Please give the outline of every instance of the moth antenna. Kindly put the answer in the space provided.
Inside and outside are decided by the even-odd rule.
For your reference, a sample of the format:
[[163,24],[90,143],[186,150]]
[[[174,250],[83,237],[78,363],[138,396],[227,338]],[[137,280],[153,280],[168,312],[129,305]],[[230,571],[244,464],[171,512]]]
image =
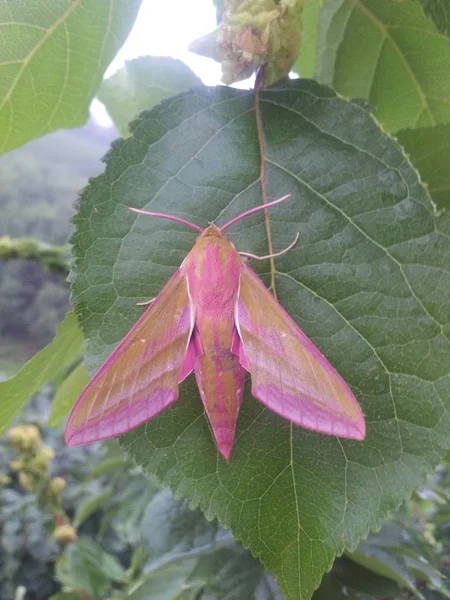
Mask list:
[[288,194],[278,199],[261,205],[248,210],[234,218],[220,228],[221,233],[226,229],[240,220],[255,213],[278,204],[290,197],[291,197],[291,194]]
[[258,256],[254,254],[247,252],[239,252],[240,255],[247,257],[251,259],[260,260],[264,260],[273,258],[278,257],[283,255],[293,248],[296,244],[299,238],[299,232],[297,232],[294,241],[288,246],[284,249],[278,252],[270,254],[263,256]]
[[139,214],[170,220],[181,223],[187,226],[200,232],[203,232],[203,229],[201,227],[179,217],[174,216],[161,213],[151,212],[131,207],[127,207],[129,211]]

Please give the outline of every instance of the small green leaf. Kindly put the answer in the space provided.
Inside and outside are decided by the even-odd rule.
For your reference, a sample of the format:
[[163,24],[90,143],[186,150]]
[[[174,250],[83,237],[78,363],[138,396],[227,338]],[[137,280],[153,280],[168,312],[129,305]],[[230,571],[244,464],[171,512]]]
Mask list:
[[423,596],[416,586],[414,577],[408,570],[402,558],[386,551],[373,545],[361,544],[356,552],[347,553],[347,556],[356,563],[377,574],[383,577],[393,580],[401,586],[411,591],[415,596],[421,600],[425,600]]
[[53,0],[49,2],[16,2],[4,3],[0,13],[0,81],[0,126],[1,136],[0,153],[8,151],[33,139],[60,128],[80,127],[86,120],[90,103],[107,67],[129,34],[140,6],[140,0],[103,0],[97,3],[90,0]]
[[124,67],[103,82],[98,93],[99,100],[104,103],[109,113],[120,133],[123,138],[130,136],[128,124],[144,110],[149,109],[166,98],[193,87],[203,85],[201,80],[182,61],[167,57],[155,57],[145,56],[126,62]]
[[76,315],[70,311],[58,327],[56,336],[53,341],[26,363],[14,376],[0,383],[0,434],[4,431],[21,411],[30,398],[47,383],[51,382],[65,366],[69,365],[81,351],[83,343],[83,335],[78,327]]
[[81,537],[78,541],[68,546],[67,551],[67,563],[68,575],[73,586],[86,591],[90,595],[97,599],[105,598],[104,593],[109,586],[111,580],[120,582],[125,580],[125,571],[113,556],[102,550],[102,548],[92,540],[86,537]]
[[141,546],[138,546],[134,551],[131,558],[130,565],[128,573],[131,580],[137,572],[141,569],[141,567],[147,558],[148,554],[146,550]]
[[431,17],[435,23],[438,29],[444,33],[449,34],[450,32],[450,0],[420,0],[425,13]]
[[78,397],[89,380],[86,368],[80,363],[63,381],[57,390],[55,395],[52,401],[51,412],[47,425],[50,427],[57,427],[69,413]]
[[431,588],[440,592],[441,595],[446,598],[450,598],[450,591],[444,580],[444,576],[434,569],[427,561],[422,558],[417,558],[409,556],[405,556],[404,560],[407,567],[419,577],[428,583]]
[[113,491],[112,488],[106,488],[101,492],[92,496],[88,496],[85,500],[78,504],[75,516],[73,520],[73,525],[76,529],[85,521],[99,510],[103,509],[105,504],[111,496]]
[[326,0],[320,18],[316,75],[321,82],[331,85],[340,93],[348,97],[360,97],[368,99],[376,108],[376,117],[392,132],[411,127],[426,127],[450,122],[450,68],[450,39],[438,31],[433,23],[424,13],[418,1],[398,2],[391,0]]
[[127,600],[167,600],[177,600],[184,589],[188,577],[195,567],[197,563],[197,558],[185,559],[178,563],[165,566],[150,574],[135,588],[126,596]]
[[102,550],[91,540],[87,538],[81,538],[76,542],[69,545],[66,552],[66,581],[70,583],[72,587],[85,591],[94,598],[98,599],[108,587],[108,583],[101,569],[101,556]]
[[397,132],[398,141],[402,144],[414,165],[418,170],[422,179],[426,183],[432,199],[441,207],[450,207],[450,125],[404,130]]
[[106,552],[103,552],[101,562],[101,567],[102,571],[108,580],[111,580],[117,582],[122,582],[126,580],[126,573],[124,569],[115,556]]

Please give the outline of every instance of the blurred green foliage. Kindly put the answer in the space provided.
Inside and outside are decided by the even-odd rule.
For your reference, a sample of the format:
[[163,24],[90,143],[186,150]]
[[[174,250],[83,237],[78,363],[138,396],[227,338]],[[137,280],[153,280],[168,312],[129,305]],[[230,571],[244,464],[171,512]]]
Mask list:
[[[40,485],[37,477],[32,486],[22,473],[28,469],[18,463],[17,435],[2,438],[0,444],[0,600],[13,600],[20,585],[26,590],[25,600],[195,600],[283,600],[272,575],[265,573],[260,564],[216,521],[207,521],[199,510],[191,511],[185,502],[175,500],[169,490],[161,489],[157,481],[148,478],[124,456],[116,441],[72,449],[65,448],[61,432],[46,428],[45,423],[50,410],[51,391],[47,388],[35,398],[21,418],[20,423],[32,423],[38,426],[44,445],[53,449]],[[430,479],[426,487],[403,505],[399,512],[390,518],[379,533],[371,534],[355,553],[338,558],[314,596],[314,600],[336,600],[347,598],[358,600],[405,600],[412,597],[427,600],[449,598],[448,584],[437,569],[450,576],[450,464],[443,464]],[[49,495],[53,482],[66,484],[57,487],[62,500],[60,507]],[[61,519],[70,524],[61,526]]]
[[[44,243],[63,244],[67,242],[72,231],[70,220],[79,191],[86,185],[88,179],[102,170],[101,158],[106,152],[112,139],[117,135],[115,129],[103,128],[91,121],[78,130],[60,131],[34,141],[3,156],[0,162],[0,209],[2,216],[0,223],[0,237],[8,235],[12,238],[31,236]],[[68,308],[69,291],[63,273],[54,274],[42,269],[38,263],[16,259],[12,261],[0,262],[0,337],[7,335],[38,340],[39,348],[49,342]]]
[[[207,522],[200,511],[191,511],[184,502],[175,501],[169,492],[144,475],[125,458],[116,441],[74,449],[65,448],[61,433],[46,429],[44,424],[50,408],[49,393],[44,392],[35,398],[21,419],[21,423],[38,424],[44,443],[55,451],[49,470],[53,479],[64,478],[67,484],[62,493],[64,513],[77,531],[77,539],[65,537],[51,503],[37,480],[31,488],[22,474],[26,468],[18,462],[17,449],[6,436],[0,443],[0,500],[1,506],[0,529],[0,552],[3,558],[0,568],[0,600],[12,600],[19,585],[26,587],[26,600],[43,600],[62,589],[61,599],[70,597],[99,599],[152,598],[155,588],[161,589],[161,599],[180,598],[222,598],[231,593],[230,598],[282,598],[270,576],[266,575],[260,563],[238,544],[216,521]],[[180,586],[189,591],[189,595],[177,596]]]

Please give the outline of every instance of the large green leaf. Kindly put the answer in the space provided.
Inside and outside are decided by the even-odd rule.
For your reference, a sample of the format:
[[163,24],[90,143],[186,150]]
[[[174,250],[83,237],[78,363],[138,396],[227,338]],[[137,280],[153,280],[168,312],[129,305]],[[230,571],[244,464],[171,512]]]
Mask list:
[[432,18],[439,30],[445,33],[450,33],[450,0],[420,0],[421,3],[426,13]]
[[108,155],[105,174],[91,181],[83,194],[76,220],[73,296],[87,341],[86,363],[91,371],[98,367],[144,310],[135,304],[155,296],[192,247],[196,234],[182,225],[129,213],[127,205],[178,215],[203,226],[217,219],[220,224],[262,201],[264,191],[270,200],[291,192],[292,198],[271,210],[267,222],[259,213],[231,227],[229,236],[239,249],[266,254],[268,229],[275,250],[285,248],[300,231],[298,246],[275,262],[257,263],[255,267],[267,283],[273,282],[279,300],[350,384],[367,416],[367,441],[357,442],[320,435],[292,425],[266,410],[247,391],[239,417],[237,437],[230,465],[219,457],[192,377],[182,384],[179,401],[152,421],[124,437],[123,445],[139,464],[211,518],[216,516],[274,573],[287,599],[308,600],[337,553],[355,545],[414,489],[443,454],[450,440],[449,398],[450,330],[450,220],[447,214],[436,216],[427,194],[399,145],[384,133],[362,106],[338,99],[332,91],[311,81],[295,80],[260,93],[258,103],[253,93],[224,88],[196,90],[167,100],[135,121],[131,138],[116,143]]
[[426,16],[417,0],[398,2],[391,0],[326,0],[320,19],[316,76],[320,81],[331,85],[339,92],[349,97],[360,97],[368,99],[376,108],[376,116],[391,131],[412,127],[430,126],[450,121],[450,39],[438,31],[432,21]]
[[141,0],[105,0],[98,2],[87,0],[27,1],[2,2],[0,9],[0,92],[0,154],[56,129],[80,126],[87,120],[89,105],[107,67],[128,35],[135,19]]
[[404,130],[397,133],[398,140],[404,147],[414,165],[418,170],[422,179],[426,183],[432,199],[441,207],[450,207],[450,125]]
[[0,383],[0,434],[4,431],[21,411],[30,398],[45,385],[55,379],[61,370],[72,362],[82,350],[83,336],[78,326],[76,316],[69,311],[63,321],[58,327],[57,333],[52,342],[34,356],[12,377]]
[[320,15],[323,3],[323,0],[306,0],[304,7],[302,16],[303,24],[303,29],[302,40],[299,55],[293,67],[295,71],[299,73],[302,78],[311,78],[315,77],[316,65],[317,41],[318,27]]
[[128,125],[143,109],[149,109],[166,98],[196,86],[203,85],[201,80],[194,74],[190,68],[180,61],[169,57],[155,57],[145,56],[126,62],[124,67],[102,83],[98,95],[99,99],[104,103],[122,137],[130,136]]

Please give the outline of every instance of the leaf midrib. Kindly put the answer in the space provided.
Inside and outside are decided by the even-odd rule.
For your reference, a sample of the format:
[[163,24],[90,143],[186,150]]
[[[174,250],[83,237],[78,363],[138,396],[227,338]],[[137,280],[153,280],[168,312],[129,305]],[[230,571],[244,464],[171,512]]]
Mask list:
[[[260,111],[260,98],[259,100],[260,90],[255,90],[254,94],[255,100],[254,104],[258,145],[260,150],[260,171],[259,180],[261,184],[263,200],[263,205],[268,203],[265,166],[267,159],[264,146],[264,135]],[[264,215],[265,225],[268,243],[268,254],[273,256],[274,252],[271,230],[271,225],[269,211],[265,208]],[[277,294],[275,284],[275,268],[274,257],[269,257],[270,271],[270,285],[269,289],[271,290],[276,300],[277,298]]]

